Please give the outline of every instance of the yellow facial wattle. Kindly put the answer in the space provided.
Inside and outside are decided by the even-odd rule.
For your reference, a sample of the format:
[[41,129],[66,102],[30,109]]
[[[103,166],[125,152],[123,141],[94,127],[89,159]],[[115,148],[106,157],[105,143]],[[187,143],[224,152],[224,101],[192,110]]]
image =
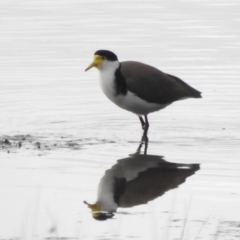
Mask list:
[[87,71],[93,67],[95,67],[99,69],[101,68],[103,59],[102,56],[98,55],[94,55],[93,60],[93,62],[84,70]]

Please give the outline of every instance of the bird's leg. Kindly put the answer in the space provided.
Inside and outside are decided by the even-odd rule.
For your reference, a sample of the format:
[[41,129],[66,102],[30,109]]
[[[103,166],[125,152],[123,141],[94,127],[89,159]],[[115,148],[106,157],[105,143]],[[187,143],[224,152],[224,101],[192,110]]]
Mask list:
[[142,128],[144,131],[145,123],[142,117],[140,115],[139,119],[141,123],[142,127]]
[[148,120],[147,115],[144,115],[145,120],[144,129],[143,127],[144,131],[142,139],[142,141],[146,142],[144,143],[147,144],[148,140],[147,133],[149,128],[149,124]]
[[141,153],[141,149],[144,144],[144,150],[143,151],[144,155],[147,155],[148,142],[148,138],[147,140],[143,135],[142,138],[135,154],[140,154]]
[[149,142],[147,134],[144,133],[142,136],[141,142],[144,144],[144,154],[146,154],[148,145],[148,140]]
[[145,120],[144,129],[144,135],[148,135],[147,134],[149,128],[149,124],[148,120],[147,115],[144,115]]
[[148,137],[146,135],[147,141],[145,141],[144,151],[144,155],[147,155],[148,141]]
[[137,149],[136,154],[140,154],[143,143],[144,145],[143,141],[141,141]]

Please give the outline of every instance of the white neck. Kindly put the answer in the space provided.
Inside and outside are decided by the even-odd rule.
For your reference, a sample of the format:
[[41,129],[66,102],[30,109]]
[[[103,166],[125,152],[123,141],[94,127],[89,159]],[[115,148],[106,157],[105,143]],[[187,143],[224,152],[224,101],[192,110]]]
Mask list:
[[115,84],[114,79],[115,81],[115,73],[118,68],[119,68],[120,64],[118,61],[110,61],[106,60],[102,62],[102,65],[100,69],[99,70],[100,78],[99,76],[99,81],[101,88],[104,93],[111,101],[115,102],[115,94],[116,96]]
[[120,64],[117,60],[115,61],[104,60],[103,62],[102,60],[102,64],[100,69],[98,70],[101,72],[106,71],[110,72],[110,71],[115,73],[116,69],[118,69],[120,65]]

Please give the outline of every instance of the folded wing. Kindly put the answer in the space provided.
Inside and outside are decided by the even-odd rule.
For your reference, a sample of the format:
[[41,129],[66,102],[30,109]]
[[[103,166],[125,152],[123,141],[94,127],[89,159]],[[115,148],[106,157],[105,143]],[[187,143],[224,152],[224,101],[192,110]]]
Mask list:
[[157,69],[153,67],[139,62],[130,61],[121,62],[121,72],[126,82],[128,90],[132,92],[141,98],[148,102],[162,104],[168,104],[178,100],[189,98],[201,98],[201,92],[193,88],[184,82],[180,79],[174,76],[164,73]]

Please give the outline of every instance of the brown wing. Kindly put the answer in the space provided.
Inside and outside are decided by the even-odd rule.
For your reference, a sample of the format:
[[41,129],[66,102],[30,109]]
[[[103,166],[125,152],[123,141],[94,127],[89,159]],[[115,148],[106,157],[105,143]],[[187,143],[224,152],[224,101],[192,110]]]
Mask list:
[[147,101],[152,103],[167,104],[181,99],[188,98],[201,98],[201,93],[184,82],[180,79],[174,76],[164,73],[157,69],[153,67],[139,62],[130,61],[121,62],[121,70],[122,74],[126,81],[128,90],[134,93],[141,98]]

